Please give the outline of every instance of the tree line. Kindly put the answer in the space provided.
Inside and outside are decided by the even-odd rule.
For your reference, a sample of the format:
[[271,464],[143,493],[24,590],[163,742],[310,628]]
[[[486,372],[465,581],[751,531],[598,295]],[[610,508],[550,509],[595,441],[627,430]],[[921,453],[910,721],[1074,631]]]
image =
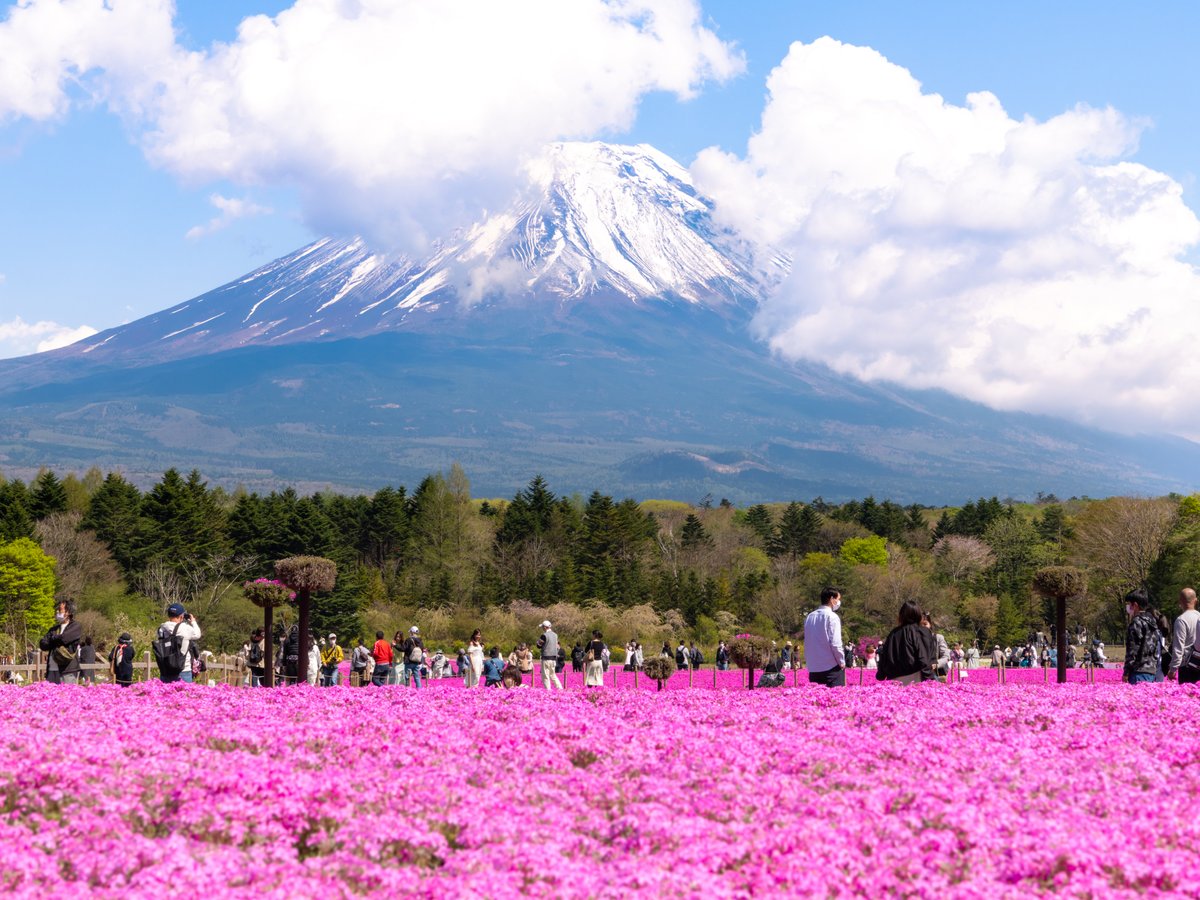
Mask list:
[[422,632],[449,649],[477,626],[502,646],[529,638],[530,624],[548,615],[565,626],[564,638],[601,626],[614,642],[696,640],[703,646],[742,630],[779,638],[796,636],[822,585],[835,584],[845,591],[844,628],[854,637],[886,633],[901,602],[917,598],[953,640],[1011,644],[1046,626],[1053,614],[1032,587],[1034,573],[1043,566],[1073,564],[1087,571],[1089,591],[1071,602],[1070,622],[1116,637],[1122,630],[1120,596],[1139,585],[1169,601],[1180,586],[1200,580],[1200,497],[1058,499],[1048,494],[1029,504],[983,497],[951,510],[867,498],[841,503],[797,500],[742,508],[707,497],[693,503],[557,493],[540,475],[505,500],[473,498],[466,473],[458,466],[426,477],[414,489],[387,485],[369,495],[324,491],[305,496],[290,488],[265,494],[210,486],[198,471],[169,470],[145,491],[116,472],[60,475],[45,469],[29,485],[17,478],[0,482],[0,626],[14,650],[51,623],[55,598],[75,598],[84,627],[100,638],[125,629],[148,637],[169,602],[182,602],[198,614],[211,649],[235,649],[258,620],[258,611],[241,595],[242,582],[270,574],[274,560],[293,555],[320,555],[338,563],[338,587],[315,604],[314,627],[346,639],[421,623]]

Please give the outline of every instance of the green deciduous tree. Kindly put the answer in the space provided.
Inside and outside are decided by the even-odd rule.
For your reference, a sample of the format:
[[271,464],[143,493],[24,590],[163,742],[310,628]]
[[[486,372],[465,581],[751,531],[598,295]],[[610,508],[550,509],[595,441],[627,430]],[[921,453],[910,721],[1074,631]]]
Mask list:
[[33,540],[26,538],[19,539],[0,545],[0,618],[7,632],[15,635],[26,629],[29,633],[41,634],[54,623],[55,597],[55,561]]

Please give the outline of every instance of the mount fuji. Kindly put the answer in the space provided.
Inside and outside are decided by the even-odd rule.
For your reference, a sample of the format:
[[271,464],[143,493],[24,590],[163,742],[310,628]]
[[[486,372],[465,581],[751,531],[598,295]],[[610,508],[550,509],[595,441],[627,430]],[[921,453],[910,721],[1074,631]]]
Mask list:
[[754,311],[788,270],[787,258],[758,253],[714,222],[712,203],[696,192],[686,169],[653,148],[569,143],[555,145],[530,165],[530,190],[508,207],[441,241],[422,259],[386,256],[359,239],[322,239],[213,291],[56,351],[0,362],[0,468],[11,475],[43,466],[119,468],[145,482],[168,466],[199,467],[214,481],[265,489],[277,486],[363,488],[415,480],[456,460],[465,466],[477,495],[509,495],[539,472],[557,489],[696,499],[710,493],[739,502],[875,494],[903,501],[956,502],[978,495],[1153,493],[1194,489],[1200,446],[1181,439],[1123,437],[1052,419],[997,411],[941,393],[857,382],[817,365],[785,363],[751,335]]

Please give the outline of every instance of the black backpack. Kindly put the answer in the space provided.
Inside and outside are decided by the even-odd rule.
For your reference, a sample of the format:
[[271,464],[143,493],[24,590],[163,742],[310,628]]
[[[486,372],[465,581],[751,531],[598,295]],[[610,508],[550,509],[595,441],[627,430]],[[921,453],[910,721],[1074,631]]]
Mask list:
[[164,626],[160,627],[157,637],[152,643],[152,650],[160,672],[181,672],[187,664],[187,655],[182,652],[182,641],[178,636],[178,631],[182,623],[178,623],[168,635]]
[[257,642],[251,641],[247,657],[247,663],[252,666],[256,666],[262,662],[264,655],[263,651]]

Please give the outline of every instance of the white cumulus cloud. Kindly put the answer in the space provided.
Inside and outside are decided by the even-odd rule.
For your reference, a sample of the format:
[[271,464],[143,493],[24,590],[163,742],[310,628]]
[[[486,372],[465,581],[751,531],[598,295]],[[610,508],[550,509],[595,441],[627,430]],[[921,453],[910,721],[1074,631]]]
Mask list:
[[0,358],[17,357],[64,347],[97,333],[96,329],[86,325],[80,326],[69,326],[50,321],[26,322],[19,316],[7,321],[0,321]]
[[214,193],[210,198],[210,203],[218,210],[218,214],[203,225],[194,226],[187,231],[185,237],[190,240],[198,239],[226,228],[238,220],[272,213],[271,209],[244,198],[230,198]]
[[194,53],[180,46],[173,31],[174,4],[168,0],[21,0],[0,24],[0,123],[18,117],[44,120],[63,116],[75,100],[104,103],[124,116],[152,162],[193,183],[288,186],[299,191],[309,224],[320,233],[362,233],[382,246],[422,253],[428,242],[476,219],[482,209],[508,203],[523,181],[523,162],[554,140],[597,136],[631,125],[643,95],[661,90],[688,99],[707,81],[730,78],[744,67],[740,53],[703,24],[698,0],[303,0],[273,17],[258,15],[243,19],[235,39]]
[[921,388],[943,388],[996,407],[1061,415],[1122,430],[1165,428],[1194,433],[1200,405],[1190,361],[1200,336],[1200,277],[1183,255],[1200,241],[1200,222],[1183,201],[1181,186],[1166,175],[1131,161],[1141,125],[1116,111],[1079,106],[1046,121],[1012,118],[992,93],[971,93],[962,107],[924,90],[912,74],[873,51],[824,38],[807,45],[796,43],[771,75],[761,126],[741,157],[713,147],[699,155],[692,172],[725,221],[794,257],[793,273],[761,310],[757,323],[778,353],[821,362],[843,373]]

